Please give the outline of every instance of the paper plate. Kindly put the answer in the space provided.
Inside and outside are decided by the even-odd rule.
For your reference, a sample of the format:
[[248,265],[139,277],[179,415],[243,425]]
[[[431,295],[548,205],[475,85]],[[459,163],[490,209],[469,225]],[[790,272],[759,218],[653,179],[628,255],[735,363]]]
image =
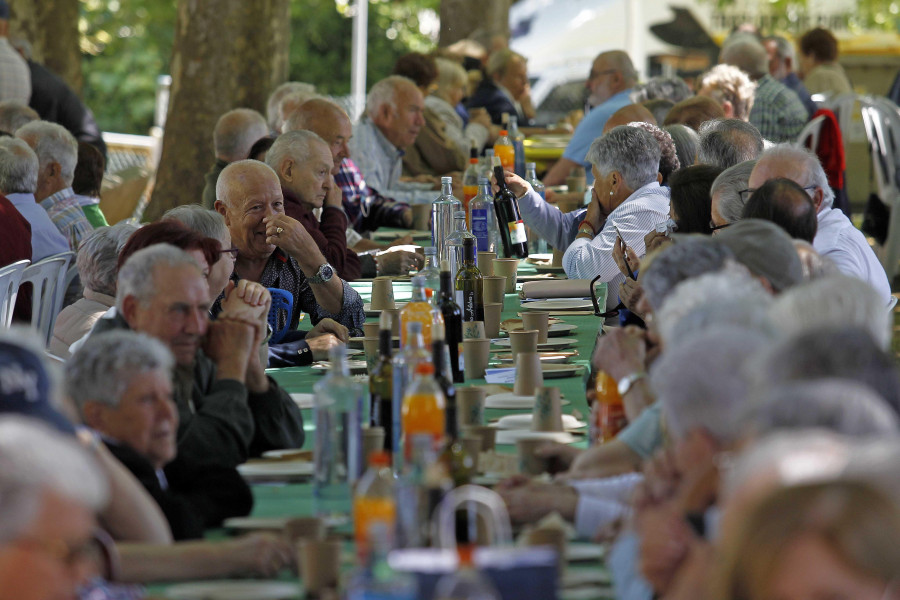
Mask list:
[[247,531],[279,531],[283,530],[290,519],[289,517],[232,517],[224,520],[223,527],[229,529]]
[[[560,364],[567,363],[572,358],[579,355],[577,351],[561,351],[559,352],[547,351],[539,353],[542,364]],[[513,356],[511,352],[495,354],[494,359],[503,364],[511,365],[513,362]]]
[[[530,430],[533,419],[533,414],[514,414],[504,416],[499,419],[495,425],[498,429],[505,430]],[[562,422],[565,430],[575,430],[587,427],[587,423],[580,421],[573,415],[562,415]]]
[[[485,408],[508,410],[531,410],[535,403],[535,396],[520,396],[516,395],[511,392],[488,395],[485,400]],[[561,401],[561,405],[570,405],[569,401],[564,398]]]
[[[359,375],[368,373],[368,366],[366,360],[348,360],[346,362],[350,375]],[[317,372],[324,373],[329,372],[332,368],[331,363],[322,361],[311,364],[312,369]]]
[[[363,306],[366,317],[379,317],[382,311],[383,310],[373,310],[370,303],[364,303],[364,306]],[[402,309],[408,303],[404,302],[395,302],[395,309]]]
[[611,583],[611,577],[607,570],[601,568],[591,569],[567,570],[563,576],[561,582],[562,587],[566,588],[577,587],[588,585],[607,585]]
[[605,547],[599,544],[587,543],[568,543],[566,550],[566,559],[568,562],[597,561],[602,560],[606,554]]
[[554,266],[549,262],[544,262],[542,263],[533,263],[532,267],[533,266],[538,273],[549,273],[560,274],[565,272],[563,266]]
[[[577,344],[578,340],[574,338],[549,338],[547,342],[537,344],[538,351],[548,351],[564,349]],[[511,348],[511,341],[507,338],[492,340],[493,345],[498,347],[507,348]]]
[[549,311],[593,309],[593,304],[591,300],[586,300],[561,299],[557,300],[541,300],[522,303],[522,310],[547,310]]
[[582,367],[579,365],[563,364],[548,364],[542,363],[541,365],[543,378],[547,379],[564,378],[578,376],[582,371]]
[[256,480],[289,479],[294,479],[308,477],[314,474],[314,463],[306,461],[290,461],[276,462],[245,463],[237,466],[238,471],[245,480],[252,481]]
[[559,595],[559,600],[615,600],[615,592],[613,587],[608,586],[596,586],[580,587],[560,590]]
[[551,261],[553,257],[553,253],[538,253],[534,254],[529,254],[525,262],[532,263],[537,263]]
[[282,449],[266,451],[262,453],[262,457],[265,458],[275,460],[312,460],[313,454],[312,450],[304,450],[300,448],[293,448],[289,449]]
[[314,405],[314,394],[310,393],[291,393],[290,396],[293,401],[297,404],[299,408],[304,409],[312,409]]
[[220,580],[218,581],[203,581],[180,584],[167,588],[164,593],[165,597],[175,600],[282,600],[298,597],[300,592],[299,585],[295,583],[276,581]]
[[513,429],[503,429],[497,431],[495,442],[498,445],[515,445],[519,439],[539,439],[564,444],[570,444],[575,442],[576,438],[569,432],[537,432],[529,430]]

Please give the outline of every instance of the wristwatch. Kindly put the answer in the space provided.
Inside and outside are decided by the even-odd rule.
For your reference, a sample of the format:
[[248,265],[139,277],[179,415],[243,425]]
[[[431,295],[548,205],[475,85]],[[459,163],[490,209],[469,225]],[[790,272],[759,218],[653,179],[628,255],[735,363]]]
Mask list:
[[330,264],[326,262],[319,267],[315,275],[308,277],[308,281],[313,284],[321,284],[330,281],[334,275],[334,269]]
[[617,382],[617,390],[620,397],[624,397],[632,388],[637,381],[643,379],[647,376],[646,372],[641,371],[639,372],[635,372],[625,376]]

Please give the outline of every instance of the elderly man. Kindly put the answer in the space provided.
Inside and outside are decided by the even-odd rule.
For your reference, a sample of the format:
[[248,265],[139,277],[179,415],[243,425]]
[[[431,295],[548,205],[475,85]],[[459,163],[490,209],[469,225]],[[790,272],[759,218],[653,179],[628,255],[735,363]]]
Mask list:
[[723,169],[727,169],[741,162],[756,159],[763,150],[764,144],[763,139],[758,129],[749,123],[736,118],[710,120],[701,125],[699,132],[699,149],[696,163],[717,166]]
[[303,96],[308,100],[316,95],[316,89],[314,85],[302,82],[288,81],[275,88],[269,96],[266,106],[266,119],[271,132],[277,135],[284,132],[283,128],[287,117],[292,111],[291,102],[284,102],[291,96],[296,97]]
[[4,101],[0,103],[0,131],[8,133],[12,135],[17,129],[31,121],[40,120],[40,117],[36,111],[25,104],[13,101]]
[[817,229],[816,208],[806,191],[790,179],[776,178],[766,182],[752,194],[745,206],[742,215],[742,219],[761,219],[773,222],[784,230],[792,238],[812,243]]
[[710,190],[711,202],[711,229],[714,236],[717,232],[740,220],[744,206],[750,195],[741,192],[747,189],[750,175],[757,162],[755,159],[742,162],[726,169],[716,178]]
[[400,181],[402,170],[402,157],[406,148],[413,144],[424,124],[424,101],[421,91],[411,79],[397,75],[392,75],[374,84],[366,98],[366,111],[354,129],[349,147],[368,185],[385,195],[401,202],[430,201],[434,199],[434,192],[417,192],[410,184]]
[[92,332],[92,337],[110,329],[131,329],[157,338],[169,347],[176,360],[175,400],[179,415],[178,451],[183,460],[194,466],[208,464],[233,467],[269,449],[301,447],[304,439],[301,414],[295,403],[266,375],[256,350],[265,335],[258,324],[228,318],[224,313],[216,322],[209,323],[209,287],[196,261],[185,252],[167,244],[157,244],[135,252],[119,270],[116,298],[116,316],[98,321]]
[[205,465],[199,468],[177,458],[176,434],[178,429],[178,411],[173,401],[172,380],[174,358],[163,343],[143,334],[127,331],[111,331],[92,337],[66,363],[66,390],[77,406],[86,425],[99,433],[110,452],[132,472],[159,505],[166,517],[176,540],[202,537],[205,528],[219,526],[225,518],[248,514],[252,506],[252,496],[248,486],[233,467]]
[[30,227],[31,260],[35,262],[56,254],[69,251],[69,243],[50,218],[45,209],[36,202],[34,193],[37,187],[38,177],[38,160],[33,150],[23,141],[16,138],[5,137],[0,139],[0,191],[27,221]]
[[782,36],[770,36],[763,39],[763,44],[767,52],[769,74],[796,94],[806,108],[810,119],[818,109],[809,92],[794,70],[794,66],[796,62],[796,54],[793,44]]
[[35,191],[35,200],[45,209],[57,228],[65,237],[71,250],[76,251],[81,241],[93,230],[75,196],[72,186],[77,159],[78,145],[74,137],[63,127],[57,124],[44,121],[34,121],[23,126],[16,132],[16,136],[26,142],[34,151],[38,159],[38,176]]
[[95,513],[106,504],[110,487],[96,464],[75,441],[32,419],[16,416],[0,417],[0,534],[0,600],[50,600],[75,597],[90,566],[88,549],[92,544],[96,524]]
[[292,293],[294,302],[289,330],[296,330],[302,311],[310,314],[314,325],[329,317],[339,324],[338,336],[322,335],[301,344],[293,353],[292,364],[302,364],[326,357],[329,348],[347,339],[347,328],[355,336],[365,319],[360,295],[336,274],[302,224],[284,214],[282,191],[277,174],[264,163],[249,160],[234,163],[224,169],[218,183],[216,208],[224,217],[238,254],[232,279],[247,279],[258,282],[267,287],[279,287]]
[[758,128],[763,138],[775,142],[793,142],[800,133],[809,117],[808,112],[796,94],[769,74],[767,52],[760,42],[751,37],[742,37],[725,45],[721,52],[720,62],[738,67],[749,75],[756,84],[753,105],[748,118],[749,122]]
[[589,102],[593,107],[578,125],[561,159],[554,164],[544,178],[545,185],[554,185],[563,184],[572,170],[581,167],[586,170],[587,183],[591,184],[593,177],[590,165],[586,158],[591,143],[603,133],[607,121],[614,112],[631,103],[630,94],[637,81],[637,73],[628,55],[622,51],[616,50],[602,53],[593,62],[586,85],[590,93]]
[[832,207],[833,193],[821,164],[815,155],[806,149],[784,144],[768,149],[762,154],[749,179],[748,186],[749,194],[770,179],[781,177],[791,179],[809,193],[817,210],[818,229],[812,245],[820,254],[832,260],[842,272],[868,282],[881,294],[886,305],[891,301],[891,290],[885,271],[863,235],[841,211]]
[[487,75],[467,102],[467,108],[484,108],[489,114],[493,123],[497,125],[503,125],[502,114],[517,115],[520,124],[527,124],[534,116],[534,109],[531,104],[527,72],[527,58],[513,51],[505,48],[492,53],[487,62]]
[[[334,168],[331,150],[324,140],[311,131],[294,131],[280,135],[266,155],[266,162],[278,175],[284,199],[284,214],[302,224],[328,262],[344,280],[351,281],[360,277],[360,261],[356,254],[347,247],[346,231],[348,223],[342,208],[342,195],[331,174]],[[313,212],[318,208],[322,212],[317,220]]]
[[220,173],[228,164],[249,158],[249,152],[254,143],[269,134],[265,118],[255,110],[244,108],[239,108],[224,113],[217,121],[213,134],[215,158],[215,163],[205,175],[205,184],[202,194],[202,202],[205,208],[212,209],[216,200],[216,183]]

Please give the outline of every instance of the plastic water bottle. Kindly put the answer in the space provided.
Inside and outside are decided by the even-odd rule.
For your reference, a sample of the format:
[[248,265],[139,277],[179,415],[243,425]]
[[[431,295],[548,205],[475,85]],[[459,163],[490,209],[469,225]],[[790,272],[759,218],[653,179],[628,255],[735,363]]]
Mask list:
[[364,403],[365,391],[362,385],[351,378],[347,364],[345,345],[332,347],[329,353],[332,369],[322,380],[314,385],[314,404],[313,413],[315,428],[313,495],[316,514],[320,516],[349,518],[351,512],[352,486],[361,475],[363,463],[362,454],[361,427],[364,417]]
[[470,220],[472,233],[476,238],[476,248],[478,252],[496,252],[501,245],[500,234],[497,226],[496,215],[494,209],[493,196],[489,177],[479,177],[479,194],[470,202]]
[[525,138],[518,127],[517,115],[509,115],[509,138],[514,148],[515,155],[514,168],[516,174],[527,179],[525,157],[524,142]]
[[447,237],[455,230],[454,219],[455,212],[462,209],[462,204],[452,193],[452,177],[441,177],[441,184],[442,188],[441,195],[435,201],[432,208],[433,220],[432,239],[433,245],[436,249],[436,256],[438,261],[448,257],[446,249]]
[[449,260],[451,273],[455,273],[462,266],[464,259],[463,248],[465,239],[470,238],[474,239],[476,237],[469,232],[466,226],[466,213],[461,210],[454,213],[454,231],[448,236],[447,243],[447,257],[444,257]]
[[[546,192],[544,184],[538,178],[536,172],[536,163],[532,162],[525,163],[525,178],[531,185],[533,189],[542,199],[546,200]],[[533,230],[531,230],[534,237],[533,252],[538,254],[549,253],[548,243]]]
[[425,278],[425,288],[433,291],[435,298],[440,289],[440,272],[439,263],[436,258],[436,250],[433,246],[424,248],[425,262],[425,266],[416,274]]

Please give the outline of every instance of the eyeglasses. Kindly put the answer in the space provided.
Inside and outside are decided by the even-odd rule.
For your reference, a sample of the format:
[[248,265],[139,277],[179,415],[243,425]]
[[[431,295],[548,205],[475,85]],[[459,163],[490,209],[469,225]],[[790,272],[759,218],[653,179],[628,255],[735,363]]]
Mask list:
[[731,225],[733,223],[727,223],[720,225],[715,225],[714,221],[709,221],[709,226],[711,233],[713,233],[717,231],[727,227]]
[[[746,203],[749,199],[757,190],[753,188],[746,188],[748,189],[739,190],[738,194],[742,203]],[[812,185],[801,188],[805,191],[811,192],[817,189],[818,186]]]
[[219,250],[219,254],[223,254],[227,253],[230,254],[232,259],[236,260],[239,250],[237,247],[231,247],[233,248],[223,249]]
[[617,69],[604,69],[606,70],[597,71],[591,70],[589,74],[589,79],[594,79],[604,75],[613,73],[617,71]]

